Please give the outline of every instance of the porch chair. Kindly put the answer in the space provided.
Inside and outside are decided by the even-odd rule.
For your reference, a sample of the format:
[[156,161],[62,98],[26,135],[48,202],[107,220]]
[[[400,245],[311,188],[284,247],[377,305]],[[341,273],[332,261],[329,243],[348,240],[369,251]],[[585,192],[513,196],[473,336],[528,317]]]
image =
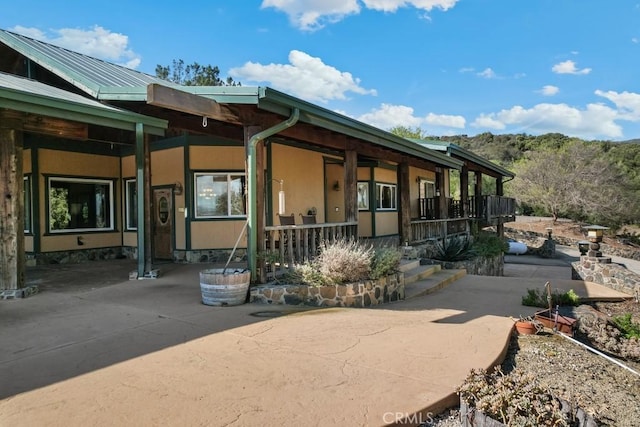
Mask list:
[[281,227],[282,226],[295,225],[295,218],[293,213],[290,215],[282,215],[278,214],[279,219]]
[[307,215],[303,215],[301,212],[300,216],[302,217],[302,223],[305,224],[316,224],[316,216],[315,214]]

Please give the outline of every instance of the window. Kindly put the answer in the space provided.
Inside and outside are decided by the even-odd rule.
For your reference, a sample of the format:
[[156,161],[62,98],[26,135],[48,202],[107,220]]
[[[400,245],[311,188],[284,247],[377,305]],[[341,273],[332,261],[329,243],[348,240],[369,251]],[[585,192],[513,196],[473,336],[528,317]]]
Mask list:
[[357,182],[357,190],[358,210],[369,210],[369,186],[368,182]]
[[30,176],[24,176],[24,185],[23,189],[24,201],[24,233],[26,234],[31,233],[32,216],[31,201],[31,181]]
[[397,205],[396,204],[396,185],[392,184],[376,184],[377,200],[377,210],[395,210]]
[[48,181],[48,229],[51,233],[74,231],[101,231],[114,229],[113,181],[94,179],[60,178],[50,177]]
[[431,181],[420,178],[419,185],[419,198],[423,199],[427,198],[431,198],[435,197],[435,183]]
[[197,173],[195,176],[195,218],[202,218],[227,217],[242,216],[246,215],[244,195],[245,177],[244,173]]
[[125,180],[125,195],[126,199],[125,204],[125,222],[127,230],[137,230],[138,211],[137,208],[137,183],[135,179]]

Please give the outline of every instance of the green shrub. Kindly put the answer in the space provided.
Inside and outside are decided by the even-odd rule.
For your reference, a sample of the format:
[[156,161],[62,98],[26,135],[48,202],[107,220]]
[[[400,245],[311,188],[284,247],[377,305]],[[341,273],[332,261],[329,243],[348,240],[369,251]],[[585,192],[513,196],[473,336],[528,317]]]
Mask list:
[[476,256],[476,252],[473,248],[473,244],[470,238],[466,236],[458,236],[456,237],[450,237],[446,238],[441,242],[438,241],[435,246],[435,253],[434,255],[435,259],[442,261],[451,262],[462,261],[470,259]]
[[640,323],[633,322],[631,313],[627,313],[619,316],[615,316],[612,320],[616,327],[621,331],[625,338],[630,339],[635,338],[640,340]]
[[477,256],[488,257],[493,257],[498,256],[508,251],[509,247],[507,241],[503,238],[494,233],[480,232],[474,239],[472,247]]
[[[528,289],[526,295],[522,297],[521,303],[525,306],[531,306],[535,307],[548,308],[549,302],[546,293],[533,289]],[[561,305],[566,305],[575,306],[579,305],[580,299],[578,295],[572,290],[562,293],[555,291],[551,293],[551,306]]]
[[293,269],[286,272],[282,278],[282,282],[289,283],[302,284],[310,286],[323,286],[327,284],[327,279],[319,270],[317,263],[303,263],[305,264],[296,265]]
[[376,249],[371,264],[370,278],[375,280],[397,272],[402,258],[402,253],[397,248],[383,247],[385,248]]

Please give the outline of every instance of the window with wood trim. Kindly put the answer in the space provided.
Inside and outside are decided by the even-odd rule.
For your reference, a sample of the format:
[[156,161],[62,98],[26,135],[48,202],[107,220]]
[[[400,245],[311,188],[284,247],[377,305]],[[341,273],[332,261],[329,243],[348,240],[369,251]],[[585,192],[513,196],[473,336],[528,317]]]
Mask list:
[[239,217],[246,216],[246,210],[244,194],[245,182],[245,173],[196,173],[194,177],[195,205],[195,218],[210,218]]
[[394,184],[390,184],[376,183],[376,206],[377,210],[397,210],[397,186]]
[[48,177],[47,190],[48,232],[53,233],[87,231],[99,231],[114,230],[114,207],[113,180]]

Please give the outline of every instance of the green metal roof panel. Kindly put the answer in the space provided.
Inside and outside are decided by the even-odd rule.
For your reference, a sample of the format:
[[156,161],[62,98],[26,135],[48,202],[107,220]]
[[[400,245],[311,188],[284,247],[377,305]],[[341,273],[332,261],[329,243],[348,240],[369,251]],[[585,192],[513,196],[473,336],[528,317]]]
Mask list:
[[36,114],[44,115],[87,123],[134,131],[136,123],[143,123],[147,132],[159,135],[164,135],[163,129],[167,129],[167,121],[134,113],[116,108],[82,96],[32,80],[0,72],[0,107]]
[[97,98],[101,87],[105,86],[128,87],[145,87],[150,83],[159,83],[169,86],[176,86],[171,83],[153,76],[62,48],[21,35],[0,29],[0,41],[23,55],[39,65],[55,74],[91,95]]
[[449,153],[447,154],[459,157],[477,164],[486,168],[500,175],[512,178],[516,176],[514,173],[480,156],[454,143],[444,141],[426,140],[408,138],[408,140],[433,150]]

